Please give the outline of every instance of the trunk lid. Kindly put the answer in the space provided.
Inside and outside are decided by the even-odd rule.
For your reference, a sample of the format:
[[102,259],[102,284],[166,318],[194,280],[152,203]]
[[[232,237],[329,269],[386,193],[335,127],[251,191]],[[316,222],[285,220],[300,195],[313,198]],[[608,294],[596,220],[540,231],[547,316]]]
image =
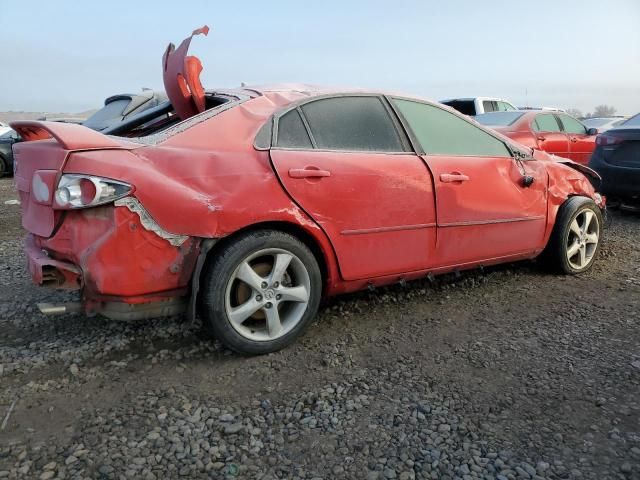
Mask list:
[[179,117],[184,120],[205,110],[205,92],[200,81],[200,74],[203,68],[201,62],[197,57],[187,55],[191,40],[195,35],[202,34],[206,36],[210,29],[206,25],[198,29],[194,30],[190,36],[183,40],[177,49],[173,43],[169,44],[163,56],[163,80],[166,94]]
[[67,123],[28,121],[11,122],[12,127],[24,140],[13,145],[15,172],[14,179],[20,198],[22,213],[22,224],[25,229],[38,236],[49,237],[54,231],[61,212],[53,209],[53,197],[59,178],[69,155],[74,151],[104,149],[121,149],[128,150],[139,147],[140,145],[114,139],[80,125]]

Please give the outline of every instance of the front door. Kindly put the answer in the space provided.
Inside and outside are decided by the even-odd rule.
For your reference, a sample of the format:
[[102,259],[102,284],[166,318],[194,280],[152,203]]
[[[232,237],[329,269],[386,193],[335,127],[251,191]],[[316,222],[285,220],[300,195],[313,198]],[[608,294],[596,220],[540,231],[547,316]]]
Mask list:
[[562,123],[565,132],[568,136],[569,140],[569,158],[584,165],[588,164],[592,153],[595,147],[595,135],[588,135],[586,127],[580,122],[571,116],[563,114],[558,115]]
[[432,263],[436,237],[436,217],[432,177],[426,165],[412,150],[384,99],[376,96],[344,96],[314,100],[284,114],[277,121],[275,142],[271,150],[271,158],[280,180],[289,194],[325,231],[335,249],[343,279],[354,280],[408,272],[425,269]]
[[532,124],[531,128],[537,142],[538,148],[552,154],[560,156],[565,158],[569,158],[569,140],[567,135],[562,129],[555,115],[551,113],[537,114]]
[[[395,98],[393,102],[424,153],[423,159],[428,165],[434,178],[437,203],[438,236],[436,253],[438,266],[462,265],[534,252],[541,246],[546,228],[546,195],[547,175],[544,166],[536,161],[515,162],[504,142],[464,118],[433,105]],[[524,183],[523,174],[533,177],[533,183],[527,187]]]

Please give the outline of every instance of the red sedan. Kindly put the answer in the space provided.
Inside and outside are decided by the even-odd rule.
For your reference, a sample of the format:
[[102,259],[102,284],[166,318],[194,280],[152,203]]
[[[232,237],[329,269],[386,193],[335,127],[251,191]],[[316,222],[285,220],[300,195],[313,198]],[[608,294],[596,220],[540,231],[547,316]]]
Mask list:
[[82,303],[42,306],[44,312],[78,311],[129,320],[186,312],[198,316],[225,345],[240,352],[255,354],[275,351],[292,342],[312,321],[322,297],[457,270],[542,256],[557,270],[570,274],[583,272],[592,266],[600,244],[604,203],[584,174],[594,175],[593,171],[569,161],[556,161],[543,152],[533,153],[447,107],[417,98],[372,92],[330,91],[301,86],[205,91],[199,81],[200,62],[186,55],[190,37],[175,50],[171,44],[164,58],[165,87],[170,101],[119,125],[109,136],[78,125],[27,121],[12,123],[25,141],[15,147],[17,168],[15,177],[21,200],[28,264],[33,280],[40,285],[81,290]]
[[583,165],[587,165],[594,149],[597,129],[587,127],[578,120],[564,113],[539,110],[534,111],[525,110],[521,111],[501,112],[493,112],[476,116],[474,119],[483,125],[488,126],[524,145],[545,151],[549,153],[573,160]]

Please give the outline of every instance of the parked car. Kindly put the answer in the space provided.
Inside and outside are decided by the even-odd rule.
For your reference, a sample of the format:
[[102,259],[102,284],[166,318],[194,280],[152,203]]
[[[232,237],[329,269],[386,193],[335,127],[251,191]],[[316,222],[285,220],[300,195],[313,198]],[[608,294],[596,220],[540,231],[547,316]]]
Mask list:
[[500,111],[509,111],[516,110],[516,107],[506,100],[488,97],[474,97],[470,98],[458,98],[443,100],[439,103],[449,106],[466,115],[473,116],[489,112]]
[[596,136],[596,147],[591,158],[589,166],[598,172],[602,177],[602,191],[613,198],[621,199],[625,202],[635,203],[636,208],[640,209],[640,113],[619,125]]
[[20,140],[19,136],[13,129],[9,128],[9,130],[2,134],[0,134],[0,177],[12,175],[14,162],[12,148],[13,144]]
[[138,94],[120,94],[109,97],[105,100],[103,107],[85,120],[82,124],[94,130],[101,131],[114,126],[146,110],[155,107],[168,99],[164,93],[156,92],[149,90],[144,90]]
[[494,112],[476,116],[475,120],[481,124],[492,128],[520,143],[530,147],[546,151],[552,154],[571,159],[583,165],[587,164],[595,146],[595,140],[598,129],[588,128],[579,121],[565,113],[551,112],[540,110]]
[[588,128],[596,128],[600,134],[601,133],[624,123],[627,119],[626,117],[619,116],[615,117],[597,117],[585,118],[581,120],[584,125]]
[[573,275],[590,269],[596,257],[602,232],[604,202],[585,175],[598,176],[586,167],[530,150],[452,110],[423,99],[369,91],[327,90],[301,85],[205,91],[199,80],[200,60],[187,54],[190,36],[177,49],[170,44],[163,61],[164,83],[172,108],[158,105],[159,123],[147,116],[122,123],[119,136],[103,134],[78,125],[28,121],[12,123],[25,140],[14,148],[18,157],[16,182],[22,204],[22,223],[27,232],[26,257],[35,284],[82,290],[82,304],[41,306],[42,312],[80,311],[128,320],[186,312],[201,316],[205,325],[228,347],[250,355],[271,352],[288,345],[305,330],[316,314],[321,297],[485,265],[542,257],[558,271]]

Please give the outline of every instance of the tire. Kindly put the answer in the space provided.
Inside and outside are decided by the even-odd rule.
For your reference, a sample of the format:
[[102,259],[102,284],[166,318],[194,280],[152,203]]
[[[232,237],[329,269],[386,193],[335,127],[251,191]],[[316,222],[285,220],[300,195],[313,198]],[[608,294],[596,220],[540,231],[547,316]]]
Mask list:
[[1,178],[10,174],[9,170],[8,163],[4,158],[4,157],[0,155],[0,178]]
[[544,264],[554,272],[573,275],[588,271],[592,266],[597,256],[602,239],[603,225],[603,217],[599,208],[591,199],[584,197],[571,197],[561,207],[557,215],[555,224],[549,241],[541,256]]
[[306,245],[290,234],[271,230],[262,230],[245,234],[229,242],[209,258],[201,289],[201,314],[205,327],[228,348],[243,354],[265,354],[279,350],[290,344],[305,331],[317,313],[322,291],[322,278],[316,258]]

